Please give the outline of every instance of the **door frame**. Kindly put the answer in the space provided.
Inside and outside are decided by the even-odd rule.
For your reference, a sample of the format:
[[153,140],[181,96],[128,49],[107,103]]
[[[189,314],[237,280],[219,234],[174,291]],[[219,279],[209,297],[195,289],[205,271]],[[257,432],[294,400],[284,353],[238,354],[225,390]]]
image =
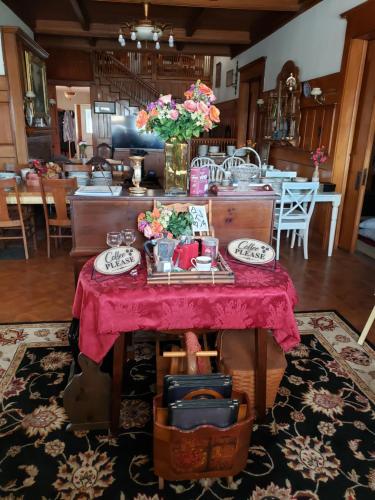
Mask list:
[[342,201],[337,223],[336,234],[336,245],[340,246],[339,234],[343,223],[342,216],[348,177],[353,140],[355,131],[360,97],[367,53],[368,41],[375,40],[375,0],[370,0],[342,14],[343,18],[347,20],[347,26],[342,64],[342,76],[341,96],[336,143],[335,148],[332,172],[332,182],[336,184],[336,190],[342,193]]
[[[264,75],[265,71],[266,57],[261,57],[239,69],[240,75],[240,80],[237,115],[237,147],[241,147],[246,146],[247,136],[247,131],[249,115],[250,81],[256,79],[260,79],[261,83],[260,93],[263,93],[264,89]],[[258,108],[256,111],[258,117]]]

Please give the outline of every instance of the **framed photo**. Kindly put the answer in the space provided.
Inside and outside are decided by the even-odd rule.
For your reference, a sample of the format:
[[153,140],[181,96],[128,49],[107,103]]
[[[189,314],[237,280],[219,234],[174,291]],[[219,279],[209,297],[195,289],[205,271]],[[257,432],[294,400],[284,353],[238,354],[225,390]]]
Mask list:
[[36,119],[44,119],[48,113],[48,97],[47,92],[46,69],[45,62],[29,51],[25,51],[26,92],[30,91],[34,92],[35,96],[32,103],[34,115]]
[[221,86],[221,81],[222,63],[220,62],[216,64],[215,73],[215,86],[216,88]]
[[94,104],[94,111],[95,113],[106,114],[116,114],[116,104],[115,102],[105,101],[95,101]]
[[226,87],[229,87],[233,85],[234,81],[234,69],[227,71],[226,76]]

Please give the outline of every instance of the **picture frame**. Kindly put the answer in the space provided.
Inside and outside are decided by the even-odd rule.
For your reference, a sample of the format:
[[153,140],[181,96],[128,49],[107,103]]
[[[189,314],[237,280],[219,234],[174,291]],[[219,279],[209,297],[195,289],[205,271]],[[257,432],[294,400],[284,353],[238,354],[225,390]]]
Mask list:
[[223,63],[219,62],[216,64],[215,73],[215,88],[221,87],[221,78],[222,68],[222,64]]
[[226,74],[226,87],[228,87],[233,86],[234,80],[234,70],[232,69],[230,70],[228,70]]
[[94,104],[94,113],[101,114],[116,114],[116,103],[111,101],[95,101]]
[[45,62],[30,51],[25,50],[25,76],[26,81],[25,83],[26,91],[32,91],[36,95],[31,104],[35,120],[40,122],[47,121],[48,111],[48,97],[47,90],[46,67]]

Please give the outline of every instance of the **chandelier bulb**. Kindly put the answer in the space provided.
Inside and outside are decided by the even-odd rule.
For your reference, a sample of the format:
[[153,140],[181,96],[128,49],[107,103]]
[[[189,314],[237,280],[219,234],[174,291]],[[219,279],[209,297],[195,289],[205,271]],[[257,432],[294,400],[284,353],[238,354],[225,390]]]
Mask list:
[[124,47],[125,47],[126,43],[126,41],[124,37],[120,43],[121,46]]
[[158,34],[155,30],[153,33],[153,41],[157,42],[158,40]]
[[160,44],[158,40],[155,45],[155,49],[158,50],[160,50]]
[[140,41],[138,41],[137,44],[137,49],[141,49],[142,47],[142,45]]
[[135,41],[136,39],[136,33],[137,32],[133,31],[131,33],[131,40]]
[[174,38],[172,34],[171,33],[168,40],[169,44],[169,47],[174,47]]

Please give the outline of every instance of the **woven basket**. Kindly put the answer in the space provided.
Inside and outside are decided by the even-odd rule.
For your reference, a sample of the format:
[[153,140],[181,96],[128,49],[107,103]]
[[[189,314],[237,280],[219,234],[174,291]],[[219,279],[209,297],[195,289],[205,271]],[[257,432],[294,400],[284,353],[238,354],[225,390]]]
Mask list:
[[[255,404],[255,336],[252,330],[245,331],[233,330],[224,330],[218,336],[219,364],[219,371],[232,376],[233,382],[233,390],[246,393],[253,408]],[[273,338],[271,331],[267,336],[267,364],[266,405],[268,409],[273,406],[279,386],[285,371],[287,365],[284,353],[276,343]]]

